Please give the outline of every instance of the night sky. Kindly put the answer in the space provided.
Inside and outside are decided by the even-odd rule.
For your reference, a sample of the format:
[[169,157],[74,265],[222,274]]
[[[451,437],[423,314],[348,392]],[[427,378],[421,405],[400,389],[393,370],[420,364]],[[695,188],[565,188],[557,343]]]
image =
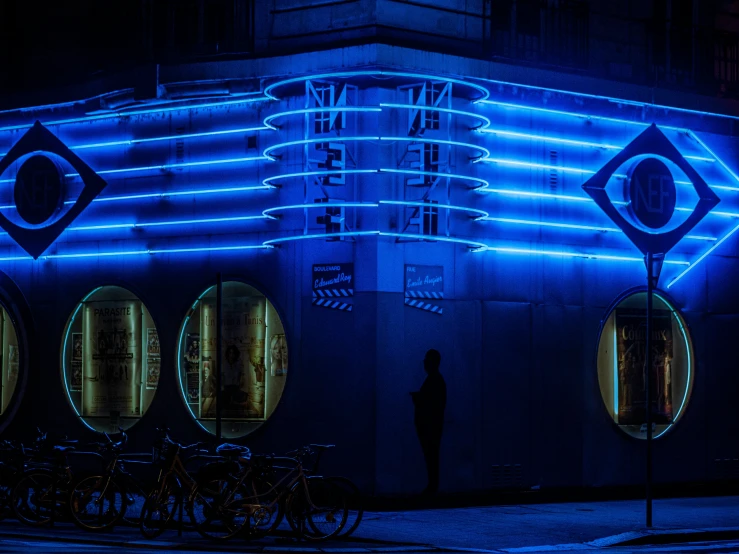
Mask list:
[[124,68],[140,59],[141,5],[137,0],[66,0],[51,2],[43,0],[0,0],[0,94],[15,95],[34,90],[63,87],[101,75],[105,72]]

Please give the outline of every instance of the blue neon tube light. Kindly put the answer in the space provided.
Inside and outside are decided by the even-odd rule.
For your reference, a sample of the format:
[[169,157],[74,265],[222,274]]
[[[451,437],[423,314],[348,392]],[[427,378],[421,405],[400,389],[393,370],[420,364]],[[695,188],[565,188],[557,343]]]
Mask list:
[[[606,143],[600,143],[555,137],[550,136],[516,132],[499,129],[479,129],[480,132],[515,139],[536,140],[570,145],[604,149],[611,150],[621,150],[625,147]],[[708,157],[684,154],[681,154],[684,158],[699,161],[711,163],[716,161],[715,157]]]
[[[643,108],[650,108],[676,111],[704,116],[705,115],[736,120],[738,121],[739,117],[718,113],[656,104],[644,102],[621,99],[614,97],[576,92],[539,86],[488,79],[482,79],[482,81],[503,85],[534,90],[553,92],[579,98],[584,97],[607,101],[611,103],[630,105]],[[485,99],[476,101],[491,103]]]
[[263,210],[262,215],[266,218],[276,220],[279,218],[269,215],[275,212],[286,210],[307,209],[323,209],[337,207],[373,208],[377,208],[379,204],[375,203],[349,202],[315,202],[317,203],[290,205],[274,207]]
[[[591,198],[584,196],[576,196],[550,193],[532,192],[513,189],[480,188],[474,190],[481,193],[507,195],[507,196],[527,198],[539,198],[549,200],[555,200],[567,202],[582,202],[593,203]],[[714,211],[709,212],[709,216],[715,216],[735,218],[739,218],[739,213],[720,211]],[[687,212],[692,213],[695,208],[680,207],[676,207],[674,211]],[[612,204],[626,206],[628,202],[614,200]]]
[[[630,261],[643,263],[643,257],[634,257],[583,253],[562,251],[553,251],[533,249],[524,249],[505,247],[487,246],[487,250],[502,253],[529,255],[540,255],[556,257],[582,258],[603,260],[620,261]],[[683,266],[690,264],[687,261],[665,260],[663,264],[672,265],[679,265]]]
[[[265,156],[248,157],[216,160],[210,160],[195,162],[188,162],[150,166],[104,170],[95,171],[97,174],[102,175],[117,174],[131,172],[137,172],[155,170],[167,170],[179,168],[227,164],[241,163],[262,160],[271,160]],[[15,178],[1,179],[0,183],[11,183],[15,182]],[[65,174],[65,177],[72,178],[80,176],[76,173]]]
[[423,202],[409,201],[403,201],[381,200],[379,204],[396,205],[415,207],[423,207],[445,209],[455,211],[461,211],[468,212],[475,215],[469,216],[476,220],[484,220],[489,216],[489,212],[479,209],[462,206],[446,204],[435,204]]
[[273,100],[280,100],[271,92],[277,88],[288,85],[308,81],[335,78],[344,78],[361,76],[394,77],[405,77],[415,79],[424,79],[433,81],[450,83],[468,87],[480,93],[481,97],[476,100],[476,103],[489,97],[489,92],[487,88],[475,83],[458,79],[435,75],[422,74],[388,71],[352,71],[348,72],[335,72],[316,75],[297,77],[276,82],[267,86],[264,91],[264,95]]
[[267,148],[263,151],[263,155],[273,160],[276,159],[270,154],[275,150],[292,146],[336,142],[363,141],[398,141],[457,146],[479,151],[482,155],[474,157],[474,161],[479,161],[486,160],[490,153],[488,149],[482,146],[476,144],[456,141],[418,137],[411,137],[363,136],[338,136],[329,138],[315,138],[291,141],[272,145]]
[[490,119],[483,115],[478,113],[454,109],[445,108],[434,106],[422,106],[410,104],[384,103],[379,103],[380,107],[385,107],[397,109],[415,110],[419,110],[451,114],[470,117],[480,122],[480,124],[476,127],[471,127],[470,130],[484,131],[488,133],[487,129],[491,124]]
[[162,226],[207,224],[227,222],[236,222],[267,219],[267,217],[262,215],[249,215],[247,216],[235,216],[227,217],[181,220],[160,221],[113,224],[93,225],[73,227],[68,227],[65,231],[82,231],[112,229],[129,228],[129,229]]
[[[116,141],[84,144],[69,146],[70,150],[91,149],[119,146],[129,146],[153,142],[205,137],[254,132],[262,130],[271,130],[271,127],[260,126],[255,127],[196,133],[192,133],[179,135],[171,135],[156,137],[136,139],[129,139]],[[0,153],[0,157],[4,156],[8,153]]]
[[[251,186],[233,187],[214,189],[199,189],[193,190],[135,194],[115,196],[104,196],[93,199],[93,202],[103,202],[126,201],[141,199],[154,198],[165,199],[169,197],[192,195],[235,193],[253,191],[268,191],[275,190],[271,187],[260,185]],[[16,205],[0,205],[0,210],[7,209],[16,209]],[[64,201],[64,205],[72,205],[77,202],[76,200]]]
[[272,114],[266,117],[263,121],[263,125],[268,128],[274,130],[278,130],[280,127],[271,123],[277,119],[294,115],[305,115],[314,113],[337,112],[381,112],[382,108],[371,106],[329,106],[331,107],[315,108],[308,108],[285,111]]
[[[183,248],[177,248],[147,249],[127,251],[107,251],[83,253],[57,254],[42,255],[38,260],[71,259],[102,257],[128,256],[183,253],[208,252],[235,251],[268,249],[272,247],[266,244],[260,245],[247,245]],[[0,261],[34,261],[31,256],[11,256],[9,257],[0,257]]]
[[[492,217],[488,217],[479,218],[484,221],[494,221],[492,222],[534,226],[559,228],[577,230],[583,230],[599,232],[608,232],[623,233],[620,229],[613,227],[605,227],[565,223],[530,220],[526,220],[510,218]],[[705,241],[716,241],[719,240],[715,237],[696,235],[686,235],[685,238],[689,239]]]
[[[62,125],[111,119],[155,113],[157,114],[175,111],[198,109],[250,103],[273,100],[271,98],[261,97],[255,98],[246,98],[234,100],[211,102],[196,104],[190,104],[182,106],[164,107],[126,111],[118,111],[107,114],[100,114],[60,120],[42,121],[44,126]],[[11,131],[31,128],[33,124],[19,125],[0,127],[0,132],[5,131]]]
[[692,263],[682,272],[674,278],[672,280],[667,286],[668,290],[670,288],[687,274],[697,265],[713,252],[739,229],[739,225],[735,225],[727,234],[722,237],[703,254],[696,260]]

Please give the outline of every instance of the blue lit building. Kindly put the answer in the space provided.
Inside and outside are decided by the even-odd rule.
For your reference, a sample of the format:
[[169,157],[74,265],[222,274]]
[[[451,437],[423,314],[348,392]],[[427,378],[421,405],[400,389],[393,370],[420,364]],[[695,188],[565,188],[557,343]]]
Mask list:
[[[732,71],[738,60],[717,60],[710,81],[699,58],[688,76],[685,60],[633,39],[630,54],[615,55],[600,26],[612,21],[587,3],[567,8],[537,5],[539,24],[525,19],[523,2],[423,3],[363,0],[311,6],[279,5],[275,10],[234,1],[247,42],[231,39],[234,59],[176,60],[130,78],[124,72],[90,88],[85,86],[0,112],[0,160],[39,122],[106,182],[75,218],[65,219],[89,185],[65,156],[49,155],[63,177],[50,189],[38,189],[38,178],[17,178],[39,146],[16,155],[0,177],[0,212],[5,222],[32,231],[0,235],[0,288],[3,310],[2,433],[19,436],[38,426],[82,436],[125,425],[137,447],[147,449],[157,426],[166,425],[183,441],[210,440],[215,430],[212,397],[214,285],[221,274],[227,301],[224,339],[236,348],[229,364],[222,435],[258,450],[285,451],[307,441],[339,444],[330,461],[375,495],[405,494],[424,486],[423,461],[415,435],[410,395],[423,381],[422,357],[429,347],[440,350],[448,394],[442,454],[442,490],[615,486],[641,483],[644,429],[634,411],[638,398],[639,333],[645,271],[641,254],[583,191],[582,184],[653,122],[722,200],[666,257],[655,304],[663,333],[653,372],[663,418],[656,426],[655,479],[658,483],[712,481],[732,475],[737,457],[735,400],[738,381],[732,348],[739,321],[735,230],[739,229],[739,163]],[[677,191],[676,219],[687,218],[698,200],[685,174],[671,167]],[[609,198],[626,210],[630,166],[624,166],[608,181]],[[63,232],[37,253],[48,226],[64,220]],[[722,84],[722,98],[700,86],[707,82]],[[27,213],[47,209],[51,215],[34,223]],[[656,70],[660,82],[646,80]]]

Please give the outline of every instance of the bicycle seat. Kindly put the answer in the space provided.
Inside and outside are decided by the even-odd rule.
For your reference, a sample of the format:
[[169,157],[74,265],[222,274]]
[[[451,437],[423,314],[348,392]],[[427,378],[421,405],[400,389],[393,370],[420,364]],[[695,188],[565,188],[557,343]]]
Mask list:
[[238,445],[227,443],[219,445],[216,449],[216,454],[226,457],[234,457],[247,458],[252,454],[249,448],[245,446]]
[[314,444],[310,444],[309,447],[310,447],[317,450],[325,450],[330,449],[335,447],[335,445],[324,445]]

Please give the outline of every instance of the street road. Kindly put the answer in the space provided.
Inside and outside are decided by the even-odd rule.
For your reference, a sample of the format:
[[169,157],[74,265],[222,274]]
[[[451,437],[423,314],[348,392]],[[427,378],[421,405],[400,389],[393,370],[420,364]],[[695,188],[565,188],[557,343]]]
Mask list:
[[[707,541],[681,544],[650,546],[589,548],[581,545],[562,545],[558,548],[544,546],[545,550],[539,550],[535,547],[494,550],[481,550],[467,549],[451,550],[447,552],[479,553],[522,554],[541,552],[577,552],[583,554],[625,554],[676,553],[693,553],[702,554],[739,552],[739,541]],[[139,547],[133,548],[107,547],[67,542],[58,543],[45,540],[23,539],[25,540],[0,539],[0,553],[27,552],[94,554],[94,553],[137,554],[161,553],[166,549]],[[316,545],[307,549],[304,543],[291,551],[303,554],[307,551],[320,551],[338,554],[343,551],[353,553],[374,551],[369,549],[350,547],[343,548],[327,544],[323,547]],[[441,550],[402,548],[384,549],[380,547],[375,551],[414,553],[445,552]],[[264,553],[290,552],[290,546],[268,547],[263,550]],[[184,554],[198,552],[202,553],[202,550],[189,551],[179,549],[175,550]],[[246,551],[259,552],[259,548],[247,550]]]

